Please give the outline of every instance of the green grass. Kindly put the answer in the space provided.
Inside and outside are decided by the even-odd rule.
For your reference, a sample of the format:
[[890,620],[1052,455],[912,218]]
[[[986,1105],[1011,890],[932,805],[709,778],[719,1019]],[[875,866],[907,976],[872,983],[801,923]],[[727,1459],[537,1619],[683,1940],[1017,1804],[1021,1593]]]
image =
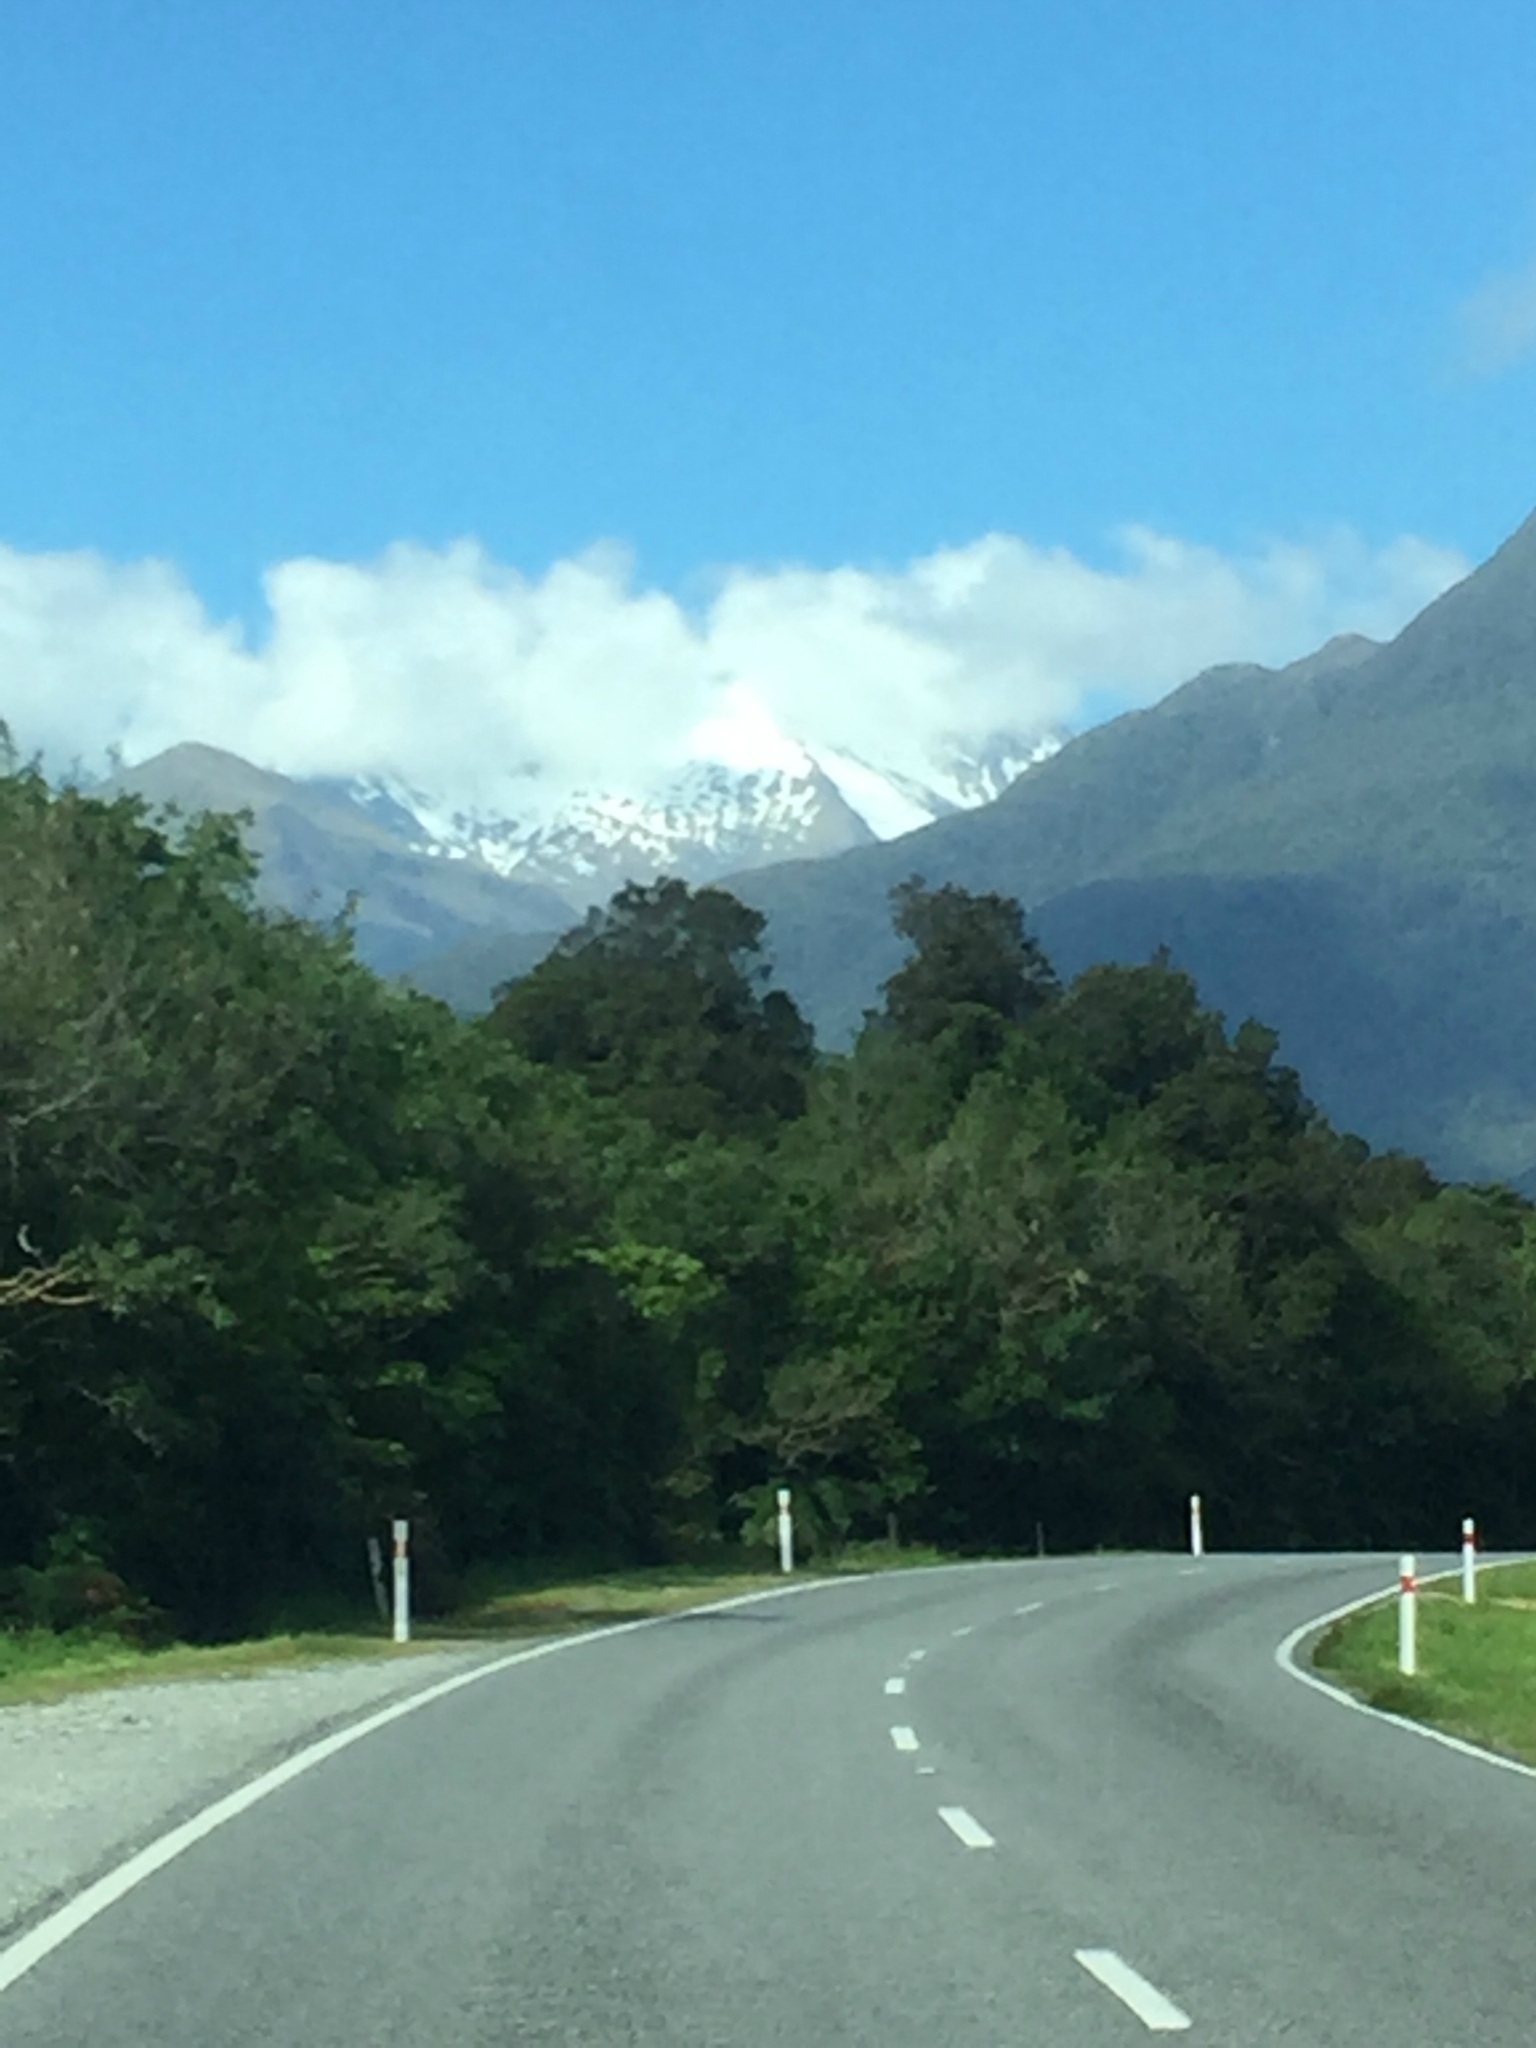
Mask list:
[[569,1633],[607,1624],[671,1613],[781,1583],[777,1572],[673,1566],[631,1569],[531,1585],[512,1575],[511,1583],[468,1600],[451,1617],[426,1625],[426,1632],[440,1637]]
[[[623,1621],[672,1613],[784,1583],[778,1571],[763,1569],[759,1558],[580,1573],[521,1564],[473,1573],[460,1605],[447,1616],[416,1622],[411,1645],[395,1646],[382,1625],[353,1613],[325,1627],[280,1626],[255,1639],[209,1646],[178,1644],[146,1650],[105,1632],[0,1631],[0,1705],[45,1701],[107,1687],[185,1679],[228,1679],[346,1659],[402,1657],[478,1640],[533,1638],[575,1633]],[[925,1566],[951,1561],[936,1549],[870,1544],[847,1547],[834,1563],[814,1565],[798,1577]]]
[[1397,1669],[1397,1603],[1395,1597],[1333,1625],[1321,1638],[1312,1656],[1315,1669],[1374,1707],[1422,1721],[1489,1749],[1536,1764],[1536,1564],[1517,1564],[1480,1570],[1476,1605],[1463,1605],[1457,1579],[1440,1580],[1420,1591],[1416,1677],[1403,1677]]
[[125,1685],[187,1679],[227,1679],[342,1660],[387,1654],[405,1656],[438,1646],[427,1640],[396,1649],[381,1632],[340,1631],[280,1633],[252,1640],[210,1646],[175,1644],[146,1651],[109,1634],[84,1631],[59,1634],[44,1630],[0,1631],[0,1706],[57,1699],[77,1693]]

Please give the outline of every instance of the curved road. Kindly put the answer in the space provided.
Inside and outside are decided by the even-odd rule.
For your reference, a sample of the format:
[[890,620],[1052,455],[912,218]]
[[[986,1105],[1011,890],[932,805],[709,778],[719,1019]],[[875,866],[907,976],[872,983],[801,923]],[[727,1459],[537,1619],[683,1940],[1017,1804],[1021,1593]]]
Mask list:
[[1131,1557],[952,1568],[850,1581],[582,1642],[468,1685],[335,1754],[183,1853],[0,1992],[0,2043],[175,2048],[294,2043],[294,2048],[488,2048],[490,2044],[961,2048],[1113,2048],[1164,2030],[1233,2048],[1528,2048],[1536,2034],[1536,1784],[1341,1707],[1278,1669],[1274,1646],[1298,1623],[1392,1580],[1392,1559]]

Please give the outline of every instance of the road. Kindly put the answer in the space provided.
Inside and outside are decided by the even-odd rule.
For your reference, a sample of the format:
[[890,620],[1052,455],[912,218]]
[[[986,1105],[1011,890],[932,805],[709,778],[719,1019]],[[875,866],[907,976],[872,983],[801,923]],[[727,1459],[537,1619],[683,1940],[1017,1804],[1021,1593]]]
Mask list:
[[674,2044],[678,2047],[1121,2048],[1162,2030],[1233,2048],[1527,2048],[1536,2035],[1536,1784],[1341,1707],[1281,1672],[1273,1649],[1297,1623],[1392,1580],[1393,1559],[1129,1557],[983,1566],[880,1576],[594,1639],[481,1680],[366,1737],[224,1825],[110,1907],[0,1994],[0,2043],[100,2048],[294,2044],[294,2048],[489,2048],[489,2044]]

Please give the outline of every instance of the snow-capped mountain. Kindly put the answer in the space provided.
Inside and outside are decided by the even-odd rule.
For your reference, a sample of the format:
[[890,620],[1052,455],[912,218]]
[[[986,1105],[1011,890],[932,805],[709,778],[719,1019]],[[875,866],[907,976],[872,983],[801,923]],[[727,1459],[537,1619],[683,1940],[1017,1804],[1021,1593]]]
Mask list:
[[418,788],[404,775],[378,775],[325,783],[327,793],[344,796],[420,854],[485,864],[503,877],[552,889],[578,911],[606,899],[627,880],[671,873],[697,883],[790,859],[822,857],[920,828],[936,818],[990,801],[1031,765],[1059,749],[1059,736],[1003,734],[970,748],[957,744],[921,776],[874,765],[849,753],[779,744],[773,765],[748,767],[707,759],[691,761],[655,792],[640,797],[579,791],[553,806],[533,784],[496,807],[462,808]]

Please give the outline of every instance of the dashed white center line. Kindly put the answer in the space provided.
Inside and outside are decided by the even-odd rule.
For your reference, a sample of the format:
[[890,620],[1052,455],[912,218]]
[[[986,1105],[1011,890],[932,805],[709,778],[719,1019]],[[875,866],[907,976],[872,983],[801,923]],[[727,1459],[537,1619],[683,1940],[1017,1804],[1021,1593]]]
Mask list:
[[967,1849],[988,1849],[996,1846],[994,1838],[983,1828],[965,1808],[947,1806],[938,1808],[938,1815]]
[[1093,1588],[1094,1592],[1100,1594],[1108,1593],[1118,1589],[1118,1582],[1102,1582]]
[[890,1735],[895,1749],[899,1752],[911,1753],[918,1750],[919,1744],[915,1731],[910,1726],[898,1725],[890,1727]]
[[884,1687],[884,1691],[887,1696],[898,1696],[905,1693],[907,1680],[901,1676],[887,1678]]
[[936,1767],[931,1765],[919,1765],[917,1768],[917,1775],[936,1775]]
[[1196,1565],[1181,1568],[1179,1572],[1179,1576],[1190,1576],[1197,1575],[1201,1572],[1201,1567]]
[[1150,2031],[1168,2032],[1188,2030],[1192,2024],[1189,2017],[1113,1951],[1098,1949],[1081,1949],[1074,1952],[1075,1960],[1133,2012]]
[[1015,1616],[1026,1616],[1040,1610],[1045,1605],[1043,1601],[1036,1600],[1014,1610]]
[[926,1649],[917,1649],[908,1653],[905,1661],[909,1664],[914,1664],[923,1661],[928,1654]]
[[952,1632],[952,1636],[957,1639],[969,1636],[973,1631],[974,1625],[967,1625],[955,1628]]

